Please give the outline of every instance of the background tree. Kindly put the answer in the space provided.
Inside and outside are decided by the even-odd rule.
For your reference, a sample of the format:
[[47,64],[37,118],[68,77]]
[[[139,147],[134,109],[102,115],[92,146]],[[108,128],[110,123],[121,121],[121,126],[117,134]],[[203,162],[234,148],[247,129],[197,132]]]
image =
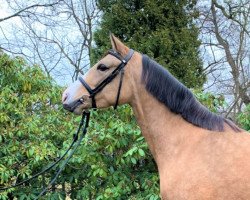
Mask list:
[[205,77],[203,73],[201,61],[199,57],[199,50],[198,50],[200,43],[197,38],[198,36],[198,29],[194,26],[193,19],[197,16],[194,7],[196,2],[187,0],[173,1],[167,0],[152,1],[154,0],[132,0],[134,1],[122,0],[114,1],[98,0],[98,7],[103,13],[102,21],[101,21],[99,29],[95,32],[94,37],[96,45],[94,49],[93,62],[103,54],[105,50],[110,49],[110,44],[108,35],[110,31],[123,41],[130,47],[147,54],[168,69],[182,82],[189,87],[201,87],[205,81]]
[[[35,3],[30,5],[20,6],[22,5],[17,6],[19,7],[18,9],[16,8],[14,13],[11,14],[7,16],[0,18],[0,22],[11,19],[11,18],[25,16],[25,15],[27,16],[29,12],[31,12],[30,10],[39,8],[40,7],[44,8],[45,7],[53,7],[57,5],[61,0],[57,1],[53,1],[45,3]],[[11,2],[6,1],[9,3]],[[15,0],[13,1],[17,2]]]
[[65,75],[69,81],[69,75],[72,80],[76,80],[79,74],[83,74],[89,67],[89,61],[92,45],[92,33],[94,28],[97,24],[99,17],[99,12],[96,7],[95,0],[82,1],[74,0],[59,0],[52,4],[50,0],[44,0],[44,4],[41,4],[41,1],[32,1],[37,3],[30,5],[30,1],[16,0],[12,1],[6,1],[11,16],[16,16],[16,22],[6,24],[7,20],[0,22],[0,48],[16,55],[20,55],[24,57],[32,64],[36,63],[43,68],[47,75],[57,79],[64,85]]
[[[68,134],[73,128],[73,122],[63,111],[62,107],[58,106],[60,102],[60,92],[61,88],[54,84],[51,78],[47,78],[39,66],[30,66],[21,57],[12,58],[6,54],[0,52],[0,127],[1,131],[0,138],[0,188],[23,180],[47,166],[62,153],[72,139],[68,138]],[[17,188],[6,191],[0,191],[0,199],[12,199],[15,197],[18,199],[33,199],[44,185],[48,183],[55,171],[55,168],[49,172],[32,181]],[[60,193],[53,193],[54,196],[65,196],[65,190]],[[68,124],[67,120],[72,122]]]
[[250,53],[249,49],[250,41],[250,0],[234,1],[222,1],[212,0],[210,1],[200,1],[199,7],[200,15],[199,19],[200,25],[202,45],[204,54],[204,59],[207,66],[204,67],[207,75],[209,75],[209,84],[206,86],[212,91],[226,95],[227,100],[229,101],[229,105],[226,110],[226,116],[229,116],[235,119],[237,114],[243,110],[246,105],[250,103]]
[[[96,34],[96,49],[92,48],[92,35],[93,28],[100,13],[94,4],[88,5],[91,1],[64,0],[56,1],[43,0],[43,4],[57,2],[57,6],[52,6],[26,9],[30,1],[15,0],[7,1],[12,8],[13,14],[23,10],[18,18],[19,23],[7,34],[9,30],[3,24],[14,17],[0,21],[2,37],[0,47],[17,55],[22,55],[31,63],[41,63],[41,66],[28,64],[25,60],[19,57],[11,57],[1,52],[0,59],[0,187],[9,185],[16,181],[21,181],[48,165],[55,159],[62,154],[72,140],[70,135],[80,119],[66,112],[62,108],[60,98],[62,89],[52,79],[60,74],[63,66],[67,67],[73,80],[89,66],[89,56],[95,59],[110,47],[108,36],[110,30],[114,33],[131,47],[146,53],[168,68],[186,84],[190,87],[201,87],[205,79],[203,72],[210,74],[217,68],[216,63],[225,63],[227,59],[221,60],[216,57],[227,58],[219,51],[215,51],[213,45],[216,40],[211,23],[213,24],[211,5],[205,19],[202,28],[209,28],[212,40],[208,40],[215,60],[215,68],[210,68],[205,56],[204,62],[208,64],[208,68],[202,69],[198,53],[197,30],[193,24],[192,19],[197,16],[194,7],[195,3],[188,1],[141,1],[137,0],[129,1],[98,1],[98,5],[102,9],[104,17],[100,29]],[[83,143],[58,179],[57,183],[50,188],[46,194],[45,199],[63,199],[67,196],[73,199],[119,199],[154,200],[159,199],[159,187],[157,170],[151,155],[137,125],[132,112],[128,106],[122,106],[115,113],[112,109],[93,111],[88,133]],[[0,192],[0,199],[33,199],[40,191],[41,187],[49,182],[56,169],[19,188]],[[215,112],[224,107],[224,99],[222,95],[214,96],[213,94],[196,92],[199,100]],[[250,108],[249,104],[243,113],[238,116],[239,121],[246,130],[250,130],[249,115]],[[225,11],[231,11],[243,13],[241,9],[234,8],[234,4],[217,4],[216,15],[224,10],[219,7],[226,5]],[[249,66],[246,59],[249,54],[245,41],[243,42],[241,66],[245,69]],[[234,23],[246,32],[242,37],[246,39],[248,25],[242,26],[239,16]],[[225,26],[222,36],[232,37],[232,41],[228,41],[230,48],[234,46],[230,43],[235,39],[231,33],[225,33]],[[231,19],[227,18],[223,21],[219,21],[217,16],[218,27],[222,27]],[[245,73],[245,78],[249,78],[249,74]],[[221,45],[215,45],[222,50]],[[222,83],[222,90],[226,87]],[[86,8],[89,14],[84,13]],[[91,55],[90,49],[95,53]],[[232,53],[233,59],[236,54]],[[241,84],[243,79],[239,78]],[[204,32],[203,37],[208,33]],[[238,68],[241,74],[242,69]],[[212,20],[208,23],[207,19]]]

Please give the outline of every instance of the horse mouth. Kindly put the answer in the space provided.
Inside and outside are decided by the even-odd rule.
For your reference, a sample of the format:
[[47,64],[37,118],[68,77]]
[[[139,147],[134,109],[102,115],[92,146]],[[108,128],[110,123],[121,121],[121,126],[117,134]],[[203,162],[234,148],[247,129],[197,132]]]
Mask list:
[[79,103],[69,104],[64,103],[63,106],[64,109],[70,112],[74,112],[74,110],[78,108],[80,105]]
[[87,102],[83,101],[81,103],[65,104],[63,104],[63,108],[68,111],[77,115],[81,115],[83,112],[88,110],[89,108],[87,104]]

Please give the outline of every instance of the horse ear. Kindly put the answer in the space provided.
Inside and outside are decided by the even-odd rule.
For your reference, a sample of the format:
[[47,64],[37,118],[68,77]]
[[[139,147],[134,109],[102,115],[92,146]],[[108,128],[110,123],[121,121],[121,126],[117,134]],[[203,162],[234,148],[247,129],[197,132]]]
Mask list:
[[110,40],[112,45],[112,49],[117,52],[118,52],[123,56],[127,55],[128,51],[129,53],[129,48],[121,42],[118,38],[113,35],[115,34],[110,33]]

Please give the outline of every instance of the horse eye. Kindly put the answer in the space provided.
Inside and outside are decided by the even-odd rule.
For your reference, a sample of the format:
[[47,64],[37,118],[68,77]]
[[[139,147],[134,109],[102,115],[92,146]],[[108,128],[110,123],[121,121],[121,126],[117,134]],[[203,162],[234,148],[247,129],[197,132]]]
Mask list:
[[103,64],[101,64],[97,66],[97,70],[104,71],[108,70],[109,68],[105,65]]

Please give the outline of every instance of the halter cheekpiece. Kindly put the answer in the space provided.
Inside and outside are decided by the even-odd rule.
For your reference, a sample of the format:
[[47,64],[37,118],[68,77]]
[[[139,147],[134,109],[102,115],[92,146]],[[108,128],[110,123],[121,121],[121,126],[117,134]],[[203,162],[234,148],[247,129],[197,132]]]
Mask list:
[[[81,83],[86,89],[89,92],[90,96],[89,96],[92,100],[92,108],[97,108],[96,104],[95,95],[98,93],[108,84],[120,73],[121,73],[120,78],[116,100],[116,102],[114,106],[114,109],[116,109],[118,105],[120,94],[121,89],[123,80],[124,72],[124,68],[133,55],[134,54],[134,50],[130,49],[128,53],[124,58],[117,52],[113,50],[109,50],[108,53],[109,54],[115,57],[121,61],[121,62],[114,71],[98,85],[97,86],[96,88],[92,89],[85,81],[82,77],[79,77],[79,80]],[[83,98],[80,98],[76,103],[74,107],[74,108],[83,103]]]

